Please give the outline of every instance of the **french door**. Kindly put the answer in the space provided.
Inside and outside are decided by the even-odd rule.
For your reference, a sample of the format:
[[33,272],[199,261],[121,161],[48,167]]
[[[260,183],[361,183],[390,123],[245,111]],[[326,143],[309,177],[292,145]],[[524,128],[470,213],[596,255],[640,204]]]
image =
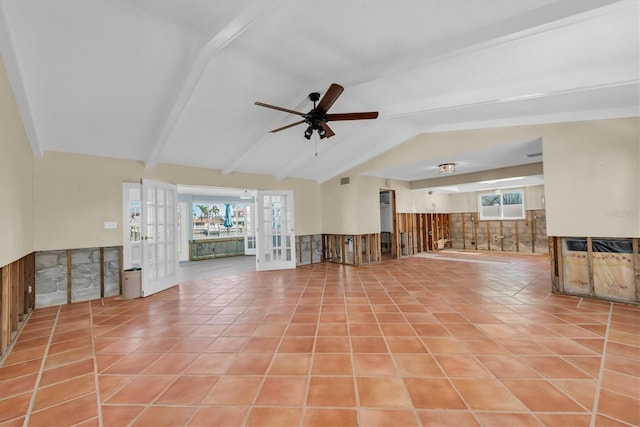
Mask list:
[[141,187],[141,219],[142,241],[142,274],[141,278],[142,296],[147,296],[166,289],[178,283],[178,262],[177,239],[179,238],[177,230],[177,189],[175,185],[143,179]]
[[285,269],[292,269],[296,267],[294,214],[293,205],[293,191],[258,191],[256,199],[256,234],[257,242],[256,269],[259,271]]
[[254,203],[247,203],[244,208],[244,225],[245,229],[244,250],[244,255],[256,255],[256,248],[255,205]]

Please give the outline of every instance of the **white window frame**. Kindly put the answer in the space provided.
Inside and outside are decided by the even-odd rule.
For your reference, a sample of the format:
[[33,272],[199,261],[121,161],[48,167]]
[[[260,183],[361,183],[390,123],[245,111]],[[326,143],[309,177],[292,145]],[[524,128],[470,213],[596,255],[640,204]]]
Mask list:
[[[480,220],[520,220],[525,219],[526,212],[525,211],[525,207],[524,190],[508,190],[506,191],[502,191],[490,193],[480,193],[478,196],[478,212]],[[515,193],[521,194],[520,195],[522,202],[521,204],[513,205],[508,206],[521,206],[520,215],[505,215],[504,210],[504,199],[505,195]],[[483,209],[483,197],[488,197],[486,196],[494,197],[499,199],[499,211],[497,215],[491,216],[486,215]]]

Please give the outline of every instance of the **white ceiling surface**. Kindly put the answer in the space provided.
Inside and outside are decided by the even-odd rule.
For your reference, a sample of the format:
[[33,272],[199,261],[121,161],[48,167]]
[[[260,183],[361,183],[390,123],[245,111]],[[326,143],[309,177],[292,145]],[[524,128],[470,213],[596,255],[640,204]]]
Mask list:
[[[224,174],[245,172],[325,181],[424,132],[577,120],[637,116],[640,110],[639,1],[576,0],[487,0],[483,1],[409,0],[299,0],[295,1],[235,0],[0,0],[0,49],[36,156],[50,150],[141,160],[149,167],[164,163],[219,169]],[[303,125],[272,134],[267,131],[300,120],[297,116],[253,105],[255,100],[305,112],[312,108],[306,94],[315,91],[323,93],[333,81],[345,86],[345,91],[329,112],[380,111],[378,120],[329,123],[337,136],[320,141],[303,139]],[[459,170],[480,170],[525,163],[526,142],[515,141],[501,153],[458,153]],[[415,179],[430,177],[439,159],[427,159],[421,163],[384,171],[386,178]]]

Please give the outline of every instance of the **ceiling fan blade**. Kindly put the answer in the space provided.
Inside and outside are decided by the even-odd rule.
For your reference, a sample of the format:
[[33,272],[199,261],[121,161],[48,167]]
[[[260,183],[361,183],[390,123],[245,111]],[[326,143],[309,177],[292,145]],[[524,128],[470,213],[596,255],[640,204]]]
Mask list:
[[306,113],[299,112],[294,110],[287,109],[285,108],[259,102],[255,102],[255,105],[285,112],[297,115],[304,116]]
[[270,133],[274,133],[277,132],[296,126],[305,122],[305,120],[304,120],[297,122],[281,127],[270,131]]
[[353,120],[357,120],[376,119],[378,116],[378,112],[357,112],[355,113],[345,113],[331,114],[327,114],[327,121],[338,121]]
[[329,88],[323,97],[320,101],[316,108],[316,110],[324,114],[328,111],[331,106],[333,105],[344,90],[342,86],[335,83],[332,83]]
[[321,125],[325,132],[325,138],[329,138],[335,135],[335,134],[331,128],[325,123],[327,122],[322,122]]

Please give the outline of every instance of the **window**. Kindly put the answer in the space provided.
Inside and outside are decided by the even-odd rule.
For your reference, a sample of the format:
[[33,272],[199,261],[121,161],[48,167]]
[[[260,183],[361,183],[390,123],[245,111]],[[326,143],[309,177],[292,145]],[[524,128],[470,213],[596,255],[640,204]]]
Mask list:
[[479,195],[479,210],[480,220],[520,219],[525,219],[524,202],[524,195],[522,191],[512,191],[503,193],[483,194]]
[[230,203],[223,203],[204,201],[194,201],[192,205],[193,225],[193,239],[208,239],[222,237],[244,236],[245,212],[245,205]]

